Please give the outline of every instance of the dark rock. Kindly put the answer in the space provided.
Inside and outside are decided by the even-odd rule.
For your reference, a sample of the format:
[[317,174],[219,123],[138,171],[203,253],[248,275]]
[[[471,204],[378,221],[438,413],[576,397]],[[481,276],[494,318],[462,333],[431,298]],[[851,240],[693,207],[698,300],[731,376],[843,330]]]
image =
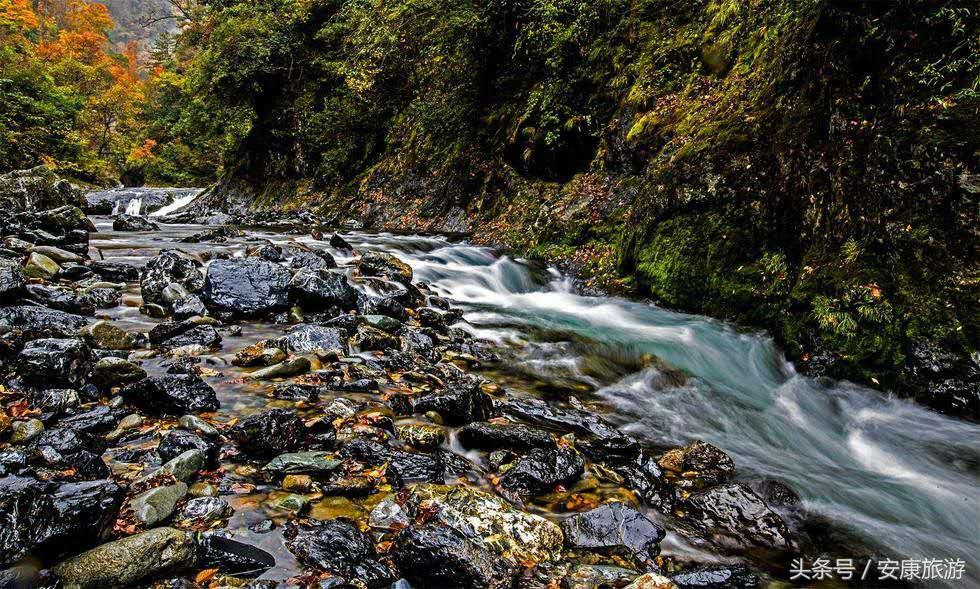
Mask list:
[[287,474],[303,474],[324,475],[334,471],[341,465],[341,461],[330,458],[330,454],[326,452],[309,451],[283,454],[273,459],[262,468],[266,471],[279,476]]
[[195,316],[203,316],[207,315],[207,308],[198,296],[194,294],[190,294],[175,301],[172,306],[173,310],[173,316],[176,321],[182,321]]
[[567,447],[557,447],[553,448],[536,448],[518,460],[500,479],[500,486],[508,491],[527,496],[535,496],[551,491],[558,485],[568,485],[578,480],[584,472],[584,461],[576,451]]
[[352,309],[356,306],[357,298],[357,292],[350,283],[345,273],[341,271],[331,270],[305,270],[298,271],[289,283],[289,295],[291,300],[300,305],[303,309],[312,311],[329,309],[334,307],[344,310]]
[[135,382],[147,376],[146,371],[139,366],[126,360],[110,356],[99,360],[92,366],[93,382],[105,389]]
[[576,549],[582,549],[601,552],[605,554],[626,556],[633,559],[648,569],[656,568],[655,558],[659,553],[659,545],[665,536],[665,530],[659,527],[634,508],[624,503],[617,502],[604,504],[587,512],[574,515],[562,521],[561,526],[567,546]]
[[188,520],[195,520],[199,523],[209,523],[221,520],[232,515],[234,511],[225,499],[218,497],[203,496],[191,499],[185,505],[180,515],[181,519]]
[[429,411],[434,411],[439,414],[447,425],[462,425],[475,421],[485,421],[493,415],[493,400],[481,389],[479,379],[470,375],[459,375],[446,382],[446,388],[442,391],[425,394],[415,401],[414,406],[416,412],[423,413]]
[[347,577],[352,576],[357,565],[365,561],[374,559],[376,555],[374,544],[368,536],[359,530],[355,523],[343,517],[322,522],[318,525],[299,525],[295,530],[295,535],[286,543],[289,550],[305,565]]
[[3,258],[0,258],[0,303],[5,304],[9,303],[13,301],[22,294],[25,286],[25,278],[20,265],[16,261]]
[[173,429],[163,436],[157,448],[157,452],[163,462],[167,462],[189,450],[200,450],[205,456],[210,466],[216,464],[220,445],[216,440],[199,436],[193,432],[182,429]]
[[766,479],[755,485],[756,492],[760,495],[769,506],[779,509],[788,509],[800,506],[802,504],[802,500],[798,494],[790,487],[781,481],[773,479]]
[[162,252],[141,270],[141,292],[144,304],[154,304],[169,308],[170,304],[164,297],[164,292],[170,284],[177,284],[183,287],[189,293],[197,292],[204,286],[205,278],[194,260],[184,257],[172,250]]
[[294,251],[290,260],[290,266],[294,269],[300,269],[315,270],[336,268],[337,264],[333,257],[325,252],[303,251]]
[[63,263],[55,279],[75,282],[85,280],[95,275],[90,268],[84,265],[77,263]]
[[410,284],[413,278],[413,273],[410,266],[393,255],[385,252],[366,252],[356,263],[362,275],[369,276],[377,276],[382,277],[405,284]]
[[755,493],[741,484],[730,483],[693,494],[688,499],[688,516],[706,529],[716,544],[725,547],[738,547],[755,546],[780,550],[791,550],[795,548],[795,543],[784,521]]
[[126,232],[144,232],[155,231],[159,229],[158,225],[143,217],[139,216],[125,214],[121,214],[114,217],[112,226],[113,231]]
[[700,441],[695,441],[684,448],[684,465],[685,471],[693,471],[697,473],[695,479],[700,487],[705,487],[719,484],[731,480],[735,472],[735,466],[733,460],[720,449],[710,444]]
[[286,336],[282,339],[284,349],[297,354],[309,354],[321,350],[335,350],[342,355],[346,355],[348,351],[346,340],[346,332],[340,328],[326,327],[310,324],[298,324],[289,329]]
[[80,398],[78,392],[73,389],[44,389],[31,395],[31,406],[38,409],[42,412],[42,421],[48,421],[63,414],[68,410],[77,407],[80,403]]
[[401,322],[407,321],[409,317],[408,313],[404,305],[393,297],[370,296],[366,296],[361,299],[363,302],[359,306],[363,315],[378,315],[390,317]]
[[237,228],[232,226],[225,225],[204,230],[187,237],[178,240],[184,243],[200,243],[204,242],[219,243],[227,241],[230,238],[240,237],[244,236],[244,232]]
[[271,457],[281,454],[294,451],[300,448],[306,435],[306,430],[302,421],[293,411],[282,409],[274,409],[246,417],[229,430],[229,435],[244,453],[258,457]]
[[251,257],[257,257],[270,262],[281,262],[285,260],[283,249],[279,246],[269,241],[267,241],[258,246],[252,247],[247,250],[247,255]]
[[124,495],[123,489],[113,482],[106,480],[59,484],[28,478],[10,476],[0,479],[0,529],[0,565],[6,565],[30,553],[43,550],[46,557],[55,556],[66,549],[76,551],[96,541],[116,517]]
[[82,308],[105,309],[112,308],[118,306],[122,299],[122,293],[118,290],[114,288],[96,288],[89,291],[78,297],[78,301]]
[[98,275],[103,279],[112,282],[122,283],[125,282],[134,282],[140,280],[140,273],[139,269],[132,265],[124,262],[108,261],[96,261],[92,263],[90,267],[94,273]]
[[375,467],[387,464],[389,473],[397,482],[396,486],[425,482],[445,482],[446,466],[442,455],[417,453],[395,450],[379,443],[364,439],[357,439],[343,446],[340,452],[342,456],[351,458],[367,465]]
[[75,188],[66,180],[59,178],[53,170],[44,165],[29,169],[11,171],[0,176],[0,205],[7,214],[25,211],[37,211],[67,205],[81,205],[84,201],[80,191]]
[[198,544],[198,565],[207,568],[214,568],[221,569],[222,573],[249,578],[257,577],[276,564],[275,557],[264,550],[215,532],[208,532],[201,535]]
[[757,589],[762,586],[761,579],[744,565],[705,565],[686,570],[673,576],[671,580],[677,585],[678,589]]
[[334,233],[331,237],[329,241],[330,245],[335,248],[342,251],[353,251],[353,248],[343,237],[336,233]]
[[78,385],[84,382],[89,370],[89,350],[80,339],[60,339],[50,338],[31,341],[22,349],[17,359],[17,373],[27,382],[49,386],[54,385]]
[[616,437],[598,438],[580,443],[575,446],[594,462],[602,462],[610,464],[627,464],[632,463],[639,459],[642,450],[638,441],[629,436],[621,435]]
[[198,376],[193,374],[169,374],[158,376],[152,376],[131,384],[122,389],[121,394],[128,402],[154,415],[172,415],[177,416],[189,413],[197,413],[213,411],[220,407],[214,389]]
[[113,429],[124,413],[123,409],[114,409],[106,405],[100,405],[91,409],[63,417],[59,422],[58,426],[85,434],[103,434]]
[[401,343],[398,337],[376,328],[368,325],[360,325],[357,330],[351,341],[352,345],[361,351],[384,351],[392,349],[399,349]]
[[222,340],[220,335],[212,325],[198,323],[192,320],[185,320],[178,323],[162,323],[153,327],[148,334],[150,343],[161,347],[172,348],[190,345],[199,345],[206,348],[219,348]]
[[46,337],[57,337],[66,338],[75,336],[81,328],[87,324],[88,320],[84,317],[44,307],[32,306],[5,306],[0,308],[0,328],[14,329],[22,332],[30,339]]
[[38,284],[31,284],[25,288],[24,298],[35,302],[46,307],[80,315],[94,315],[94,307],[85,305],[80,301],[73,290]]
[[676,502],[676,488],[667,481],[661,468],[653,457],[643,455],[631,464],[618,464],[613,467],[615,471],[623,477],[625,485],[636,492],[645,503],[664,513],[672,513]]
[[396,537],[392,555],[402,575],[411,582],[413,586],[452,589],[510,589],[516,572],[515,567],[481,545],[449,527],[428,524],[406,528]]
[[576,433],[604,437],[617,437],[621,435],[619,431],[596,415],[584,410],[573,408],[562,408],[553,406],[540,399],[522,398],[511,400],[500,407],[503,413],[524,421],[561,430],[571,430]]
[[547,431],[520,424],[498,424],[483,422],[475,422],[467,425],[457,432],[458,439],[464,447],[470,449],[493,450],[504,448],[522,451],[526,451],[536,448],[555,447],[555,437]]
[[209,307],[241,317],[253,317],[277,311],[286,308],[289,302],[288,287],[291,276],[289,270],[273,263],[252,258],[220,260],[211,263],[208,267],[202,298]]

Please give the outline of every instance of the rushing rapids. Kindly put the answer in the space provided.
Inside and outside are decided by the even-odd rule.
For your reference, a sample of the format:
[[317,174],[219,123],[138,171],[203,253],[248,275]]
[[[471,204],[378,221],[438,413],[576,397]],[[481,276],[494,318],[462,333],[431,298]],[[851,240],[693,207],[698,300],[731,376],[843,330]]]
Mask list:
[[[193,198],[187,194],[168,206],[145,231],[113,231],[119,219],[96,217],[87,245],[98,277],[86,279],[80,261],[46,248],[57,270],[35,276],[23,299],[67,311],[99,294],[94,317],[72,318],[55,339],[30,335],[14,304],[4,314],[8,350],[19,348],[8,393],[17,412],[3,460],[1,501],[34,511],[34,534],[15,518],[1,524],[0,542],[18,538],[17,554],[5,554],[6,577],[105,586],[172,577],[249,578],[311,586],[333,577],[385,588],[401,576],[416,587],[545,587],[551,581],[578,588],[646,581],[693,588],[711,577],[740,588],[789,577],[792,557],[965,559],[967,583],[978,583],[975,555],[980,428],[847,383],[819,382],[796,373],[764,334],[741,332],[720,322],[613,297],[585,296],[555,270],[447,238],[343,231],[332,236],[292,227],[201,225],[166,217]],[[61,527],[48,520],[53,509],[68,519]],[[72,533],[86,539],[73,548],[64,541]]]

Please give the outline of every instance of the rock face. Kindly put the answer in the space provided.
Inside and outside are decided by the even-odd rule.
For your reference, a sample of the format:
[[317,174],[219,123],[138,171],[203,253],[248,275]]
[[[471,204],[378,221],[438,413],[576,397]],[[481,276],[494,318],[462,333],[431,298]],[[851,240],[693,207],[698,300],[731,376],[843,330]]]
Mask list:
[[516,569],[505,560],[451,528],[432,524],[407,528],[397,536],[393,550],[393,556],[401,574],[415,586],[424,587],[440,587],[448,589],[510,589]]
[[564,520],[561,525],[568,547],[622,555],[633,559],[642,565],[649,568],[657,566],[653,560],[659,553],[659,544],[665,536],[665,531],[656,525],[633,507],[623,503],[608,503],[590,511],[572,516]]
[[72,186],[68,181],[60,179],[53,171],[43,165],[32,169],[15,171],[0,175],[0,207],[7,212],[36,211],[55,208],[66,205],[81,206],[83,202],[81,192]]
[[164,527],[154,529],[105,544],[67,560],[52,569],[53,575],[66,585],[83,589],[97,589],[127,586],[147,578],[165,574],[179,572],[192,566],[196,557],[196,545],[192,536],[188,533],[171,528]]
[[7,476],[0,480],[0,565],[6,565],[36,550],[43,549],[47,555],[55,555],[63,548],[79,548],[95,542],[117,515],[124,493],[123,489],[113,482],[106,480],[58,484],[25,477]]
[[155,415],[169,415],[178,416],[187,413],[198,413],[216,410],[219,405],[215,391],[197,375],[189,374],[170,374],[148,377],[127,386],[120,392],[127,401]]
[[252,258],[245,259],[221,260],[213,262],[208,268],[202,298],[209,307],[241,317],[253,317],[279,310],[287,307],[289,302],[288,287],[291,275],[287,269],[277,264]]
[[246,417],[228,431],[229,435],[238,445],[243,452],[254,456],[270,458],[277,455],[298,450],[307,433],[305,427],[295,412],[283,409],[274,409]]
[[691,495],[688,500],[690,514],[701,522],[713,536],[713,540],[721,546],[734,547],[754,546],[779,550],[792,550],[796,545],[784,521],[767,506],[765,502],[752,491],[741,484],[734,483],[716,487]]

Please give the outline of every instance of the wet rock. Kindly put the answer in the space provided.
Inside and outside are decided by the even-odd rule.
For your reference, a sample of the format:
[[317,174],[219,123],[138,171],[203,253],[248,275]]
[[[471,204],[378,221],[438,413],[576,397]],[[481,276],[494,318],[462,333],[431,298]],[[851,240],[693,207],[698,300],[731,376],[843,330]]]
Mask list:
[[49,337],[58,337],[62,338],[71,337],[77,334],[79,330],[87,324],[88,320],[84,317],[44,307],[32,306],[0,306],[0,328],[14,329],[22,332],[30,339]]
[[309,499],[302,495],[291,493],[274,500],[270,501],[271,507],[278,510],[291,512],[294,514],[299,514],[305,511],[309,504]]
[[207,315],[207,308],[199,297],[194,294],[188,294],[177,299],[172,304],[172,308],[173,316],[176,321],[182,321],[197,316],[203,316]]
[[261,368],[248,374],[249,378],[262,380],[266,379],[283,378],[299,375],[309,371],[311,364],[309,359],[302,356],[298,356],[279,363],[274,365]]
[[393,334],[398,332],[401,327],[401,322],[391,317],[384,315],[371,315],[361,315],[361,321],[368,326]]
[[640,458],[642,449],[638,441],[630,436],[621,435],[616,437],[602,438],[597,438],[577,444],[578,449],[595,462],[601,462],[609,464],[632,464]]
[[89,351],[80,339],[67,339],[47,338],[32,341],[26,344],[19,354],[17,360],[17,373],[27,382],[49,386],[54,385],[79,385],[84,383],[89,369]]
[[567,447],[557,447],[553,448],[536,448],[518,460],[500,479],[500,487],[520,495],[533,496],[552,491],[556,485],[568,485],[578,480],[584,472],[584,461],[576,451]]
[[730,483],[693,494],[688,499],[688,516],[706,529],[715,543],[723,547],[739,547],[754,546],[782,550],[792,550],[796,545],[786,524],[776,513],[772,511],[760,497],[742,484]]
[[563,580],[562,586],[566,589],[589,589],[623,587],[639,576],[639,572],[620,567],[605,565],[576,565]]
[[244,453],[258,457],[272,457],[297,450],[301,447],[306,435],[306,429],[302,422],[295,412],[283,409],[273,409],[246,417],[228,431],[229,435]]
[[385,278],[405,284],[411,284],[413,277],[413,273],[410,266],[393,255],[385,252],[366,252],[356,263],[360,272],[366,276],[377,276]]
[[213,425],[193,415],[184,415],[179,418],[178,423],[180,428],[197,433],[208,438],[216,438],[220,433]]
[[297,251],[292,254],[290,261],[290,267],[296,269],[318,270],[324,269],[337,268],[337,263],[327,252]]
[[152,304],[159,305],[165,308],[170,308],[170,304],[163,296],[165,289],[172,284],[178,284],[190,293],[197,292],[203,287],[205,278],[194,260],[184,257],[171,249],[163,252],[147,264],[141,271],[141,292],[144,304]]
[[208,532],[201,535],[198,545],[198,566],[205,568],[216,568],[227,574],[238,577],[255,578],[276,565],[276,561],[273,555],[259,548],[227,536],[225,532]]
[[392,555],[400,572],[413,586],[452,589],[510,589],[517,569],[484,547],[451,528],[433,524],[408,527],[397,536],[392,551]]
[[222,337],[212,325],[197,323],[192,318],[176,324],[159,324],[149,331],[149,337],[151,344],[165,348],[175,348],[187,346],[200,346],[207,349],[220,348]]
[[112,227],[113,231],[124,232],[142,232],[157,231],[160,226],[144,217],[134,215],[124,214],[119,214],[114,217]]
[[726,482],[734,476],[735,468],[733,460],[720,449],[710,444],[700,441],[696,441],[684,448],[684,463],[685,473],[692,473],[684,478],[695,481],[696,488],[702,488]]
[[341,455],[374,467],[385,465],[388,467],[386,475],[395,479],[395,486],[399,487],[407,484],[423,482],[444,482],[446,473],[446,465],[441,454],[424,454],[395,450],[381,444],[365,439],[357,439],[347,444],[341,448]]
[[205,454],[201,451],[197,449],[190,449],[180,454],[168,461],[158,468],[145,475],[135,482],[143,484],[159,480],[165,477],[174,479],[178,481],[188,481],[195,475],[197,471],[203,468],[206,462]]
[[341,271],[331,270],[308,270],[304,269],[296,273],[289,283],[289,295],[291,300],[306,310],[312,311],[329,309],[334,307],[345,310],[354,308],[357,301],[357,292],[350,283],[345,273]]
[[510,449],[520,451],[526,451],[536,448],[543,448],[554,447],[556,443],[553,435],[547,431],[521,424],[500,424],[484,422],[475,422],[467,425],[457,432],[457,438],[465,448],[485,450]]
[[106,480],[58,484],[25,477],[7,476],[0,479],[0,552],[0,565],[6,565],[36,550],[42,549],[50,556],[56,556],[64,549],[77,550],[95,542],[116,517],[124,494],[123,489],[113,482]]
[[608,503],[587,512],[574,515],[562,521],[561,527],[567,544],[570,548],[596,551],[604,554],[626,556],[649,569],[657,566],[653,559],[659,554],[659,545],[665,536],[665,530],[659,527],[630,505],[617,502]]
[[0,304],[8,303],[13,301],[22,294],[25,286],[25,278],[24,273],[20,265],[15,261],[4,258],[0,258]]
[[238,317],[254,317],[287,308],[289,303],[288,287],[291,277],[290,271],[277,264],[252,258],[239,259],[217,260],[208,266],[202,298],[208,306]]
[[87,291],[78,298],[79,305],[83,307],[90,307],[96,309],[108,309],[118,306],[122,299],[122,295],[120,291],[114,288],[95,288]]
[[115,386],[121,386],[138,381],[147,376],[146,371],[139,366],[126,360],[119,358],[110,356],[99,360],[94,365],[92,371],[94,381],[104,388],[109,388]]
[[283,249],[270,241],[266,241],[260,245],[248,248],[246,255],[252,257],[257,257],[272,262],[281,262],[285,260]]
[[669,579],[657,573],[646,573],[633,581],[624,589],[678,589],[674,583]]
[[233,510],[226,500],[219,497],[212,497],[207,496],[194,498],[188,501],[182,510],[180,517],[185,520],[194,520],[200,523],[209,523],[221,520],[232,515]]
[[221,446],[214,438],[205,438],[191,431],[183,429],[175,429],[165,433],[157,447],[157,453],[163,462],[167,462],[190,450],[197,450],[203,453],[207,464],[215,464]]
[[73,290],[65,288],[56,287],[40,284],[31,284],[26,287],[24,298],[35,302],[43,306],[71,313],[83,315],[90,315],[94,313],[94,307],[84,305]]
[[87,327],[84,332],[84,336],[94,347],[103,349],[114,350],[127,350],[132,349],[135,345],[135,340],[133,336],[110,321],[104,320],[100,320]]
[[447,425],[463,425],[475,421],[485,421],[493,415],[493,400],[480,388],[480,380],[470,375],[461,375],[447,382],[444,390],[423,395],[414,402],[414,410],[419,413],[433,411],[439,414]]
[[368,536],[359,530],[353,522],[344,518],[338,518],[315,525],[299,525],[295,530],[295,534],[287,543],[288,549],[305,565],[346,577],[352,576],[357,565],[367,560],[374,559],[376,555],[374,544]]
[[154,529],[105,544],[67,560],[52,569],[53,574],[63,585],[85,589],[98,589],[131,585],[141,580],[166,574],[180,572],[191,567],[196,559],[196,545],[192,535],[172,528],[164,527]]
[[307,354],[322,351],[335,350],[341,355],[346,355],[348,351],[346,340],[346,332],[339,328],[327,327],[311,324],[298,324],[290,329],[282,340],[286,349],[293,353],[300,354]]
[[609,424],[593,413],[584,410],[573,408],[562,408],[553,406],[540,399],[523,398],[512,400],[501,406],[501,412],[521,420],[540,425],[566,431],[571,430],[576,433],[604,437],[617,437],[621,435],[615,427]]
[[52,279],[60,270],[60,266],[52,259],[39,253],[33,252],[29,256],[23,267],[23,275],[29,278],[38,278],[48,280]]
[[51,246],[39,245],[32,248],[34,252],[44,255],[50,258],[60,265],[69,264],[81,264],[85,259],[85,257],[63,249]]
[[706,565],[687,570],[673,576],[671,580],[676,584],[679,589],[757,589],[762,586],[760,578],[743,565]]
[[802,500],[798,494],[790,487],[781,481],[773,479],[765,479],[754,486],[756,491],[768,505],[777,509],[790,509],[802,505]]
[[79,406],[81,400],[77,390],[71,389],[45,389],[37,392],[31,395],[31,406],[42,411],[42,420],[48,421],[55,417],[61,416],[69,410]]
[[233,365],[242,367],[269,366],[280,363],[287,358],[287,353],[273,342],[269,340],[265,340],[245,347],[238,351],[235,357],[232,361]]
[[65,417],[60,420],[58,425],[63,428],[86,434],[100,434],[112,430],[120,418],[124,414],[121,409],[117,409],[104,405],[99,405],[91,409]]
[[278,476],[286,474],[308,473],[318,475],[328,474],[338,468],[343,462],[330,458],[330,454],[326,452],[309,451],[307,452],[286,453],[278,456],[264,466],[264,470]]
[[14,444],[23,444],[28,442],[40,435],[44,430],[44,425],[41,420],[32,418],[27,420],[13,422],[11,429],[11,434],[10,441]]
[[363,315],[377,315],[390,318],[398,321],[398,327],[390,321],[386,323],[392,327],[386,328],[379,326],[375,326],[382,329],[394,332],[404,322],[409,319],[409,315],[404,305],[392,296],[366,296],[361,299],[362,303],[359,306]]
[[674,509],[677,493],[674,486],[669,483],[659,465],[651,456],[641,455],[641,457],[631,463],[623,464],[618,464],[613,467],[616,473],[623,477],[624,485],[636,492],[643,502],[655,508],[664,513],[671,513]]
[[186,413],[197,413],[213,411],[220,407],[214,389],[195,374],[168,374],[157,376],[151,376],[126,386],[122,389],[121,394],[126,401],[154,415],[182,415]]
[[329,240],[330,246],[342,251],[348,252],[353,251],[353,247],[341,236],[338,234],[334,233]]
[[10,171],[0,176],[0,204],[7,213],[27,211],[38,211],[66,205],[80,205],[84,200],[79,190],[72,186],[70,182],[57,176],[55,172],[46,166],[41,165],[30,169]]
[[117,283],[134,282],[140,280],[140,270],[133,265],[121,262],[107,260],[93,262],[90,267],[92,271],[104,280]]
[[361,351],[383,351],[400,348],[400,341],[398,337],[376,328],[366,325],[362,325],[357,328],[356,333],[351,340],[352,345]]
[[172,485],[157,487],[140,494],[131,499],[129,505],[135,514],[136,520],[141,524],[147,527],[151,527],[167,519],[172,515],[178,501],[186,495],[188,488],[182,481]]
[[410,424],[397,427],[398,436],[407,443],[416,448],[425,451],[430,451],[439,447],[445,439],[445,434],[440,427],[421,424]]

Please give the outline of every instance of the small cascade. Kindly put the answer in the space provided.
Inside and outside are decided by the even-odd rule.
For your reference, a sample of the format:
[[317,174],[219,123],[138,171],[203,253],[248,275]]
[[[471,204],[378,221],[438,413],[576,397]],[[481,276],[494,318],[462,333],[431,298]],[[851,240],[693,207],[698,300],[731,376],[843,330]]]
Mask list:
[[136,197],[128,202],[124,213],[128,215],[139,216],[142,209],[142,197]]

